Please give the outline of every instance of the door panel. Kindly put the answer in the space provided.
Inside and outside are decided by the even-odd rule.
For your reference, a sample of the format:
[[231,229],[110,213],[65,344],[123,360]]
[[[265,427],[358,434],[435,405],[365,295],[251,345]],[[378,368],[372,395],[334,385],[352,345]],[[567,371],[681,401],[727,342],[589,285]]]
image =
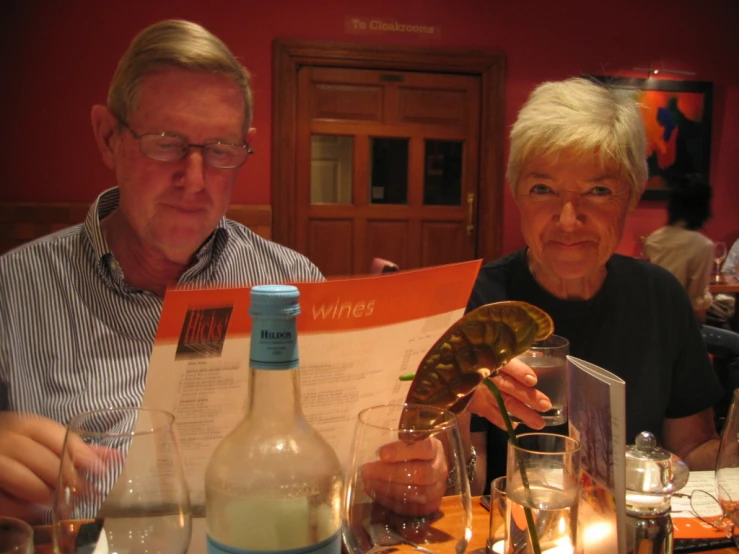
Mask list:
[[463,128],[467,128],[468,113],[467,115],[466,91],[427,90],[418,88],[400,88],[399,93],[399,101],[397,119],[397,123],[415,123],[429,125],[449,126]]
[[371,252],[382,252],[388,255],[387,259],[391,260],[400,267],[408,267],[410,262],[408,258],[410,230],[410,223],[407,219],[394,220],[380,219],[382,220],[368,219],[366,227],[367,228],[365,250]]
[[316,83],[312,103],[312,117],[316,119],[337,120],[345,119],[352,120],[382,121],[383,91],[381,87],[370,87],[326,84]]
[[349,219],[329,218],[321,219],[310,220],[307,236],[309,250],[312,254],[311,259],[322,271],[326,275],[350,275],[353,264],[353,222]]
[[430,266],[464,261],[470,259],[465,257],[465,245],[467,238],[465,231],[458,224],[442,221],[427,221],[423,224],[422,233],[422,253],[421,266]]
[[[344,122],[332,121],[321,120],[311,122],[310,129],[315,134],[341,134],[359,136],[366,136],[370,135],[379,136],[409,138],[409,129],[418,128],[423,128],[424,132],[429,138],[455,140],[463,140],[467,138],[464,130],[436,125],[391,125],[380,122],[368,122],[348,121]],[[342,133],[336,132],[339,127]]]
[[[476,231],[470,225],[475,209],[467,201],[477,198],[479,146],[480,80],[478,76],[304,66],[298,70],[297,149],[296,248],[314,261],[326,275],[366,274],[373,256],[389,259],[406,269],[475,258]],[[351,164],[345,161],[349,151],[354,155]]]

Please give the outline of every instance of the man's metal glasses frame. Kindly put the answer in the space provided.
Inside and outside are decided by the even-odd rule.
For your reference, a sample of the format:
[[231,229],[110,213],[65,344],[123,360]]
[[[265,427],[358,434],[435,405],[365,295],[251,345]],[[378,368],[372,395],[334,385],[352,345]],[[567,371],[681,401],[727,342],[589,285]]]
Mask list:
[[200,148],[203,152],[203,159],[210,166],[221,169],[230,169],[237,168],[244,164],[250,154],[255,153],[247,143],[240,145],[232,144],[220,141],[209,142],[202,144],[188,143],[180,136],[164,132],[160,133],[149,133],[139,134],[134,131],[124,119],[118,118],[119,122],[139,141],[139,149],[141,154],[151,159],[164,162],[172,162],[181,160],[187,155],[191,147]]

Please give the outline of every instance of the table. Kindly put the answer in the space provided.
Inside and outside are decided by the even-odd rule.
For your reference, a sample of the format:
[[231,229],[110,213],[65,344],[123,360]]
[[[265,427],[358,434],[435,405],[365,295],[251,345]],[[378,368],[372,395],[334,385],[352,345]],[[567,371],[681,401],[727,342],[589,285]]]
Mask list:
[[[472,522],[473,535],[465,553],[472,554],[486,554],[486,546],[489,524],[489,512],[481,506],[479,497],[474,497],[472,501],[473,523]],[[205,518],[194,518],[192,539],[188,554],[197,554],[205,552]],[[48,526],[40,526],[36,528],[36,554],[53,554],[52,546],[47,542],[51,539]],[[453,502],[444,499],[442,502],[441,511],[449,515],[461,513],[461,507],[458,500]],[[429,546],[431,549],[442,554],[454,554],[454,541]],[[732,547],[709,551],[714,554],[737,554],[737,550]],[[418,554],[410,546],[398,545],[398,553],[408,552]],[[444,531],[443,518],[434,523],[434,526]]]
[[709,291],[713,294],[721,293],[734,294],[739,293],[739,275],[735,274],[720,274],[720,282],[716,283],[709,283]]

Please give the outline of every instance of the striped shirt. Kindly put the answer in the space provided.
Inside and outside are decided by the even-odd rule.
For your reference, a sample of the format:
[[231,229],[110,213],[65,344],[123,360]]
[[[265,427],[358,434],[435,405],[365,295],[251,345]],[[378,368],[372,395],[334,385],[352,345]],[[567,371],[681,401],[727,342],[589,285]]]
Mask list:
[[[91,207],[84,223],[41,238],[0,256],[0,411],[20,411],[40,414],[64,424],[74,415],[83,411],[113,406],[139,406],[143,395],[148,365],[163,301],[154,293],[129,286],[101,231],[100,221],[115,210],[119,199],[118,188],[102,193]],[[197,252],[191,265],[179,279],[178,286],[226,285],[230,286],[323,280],[320,270],[305,257],[287,248],[262,238],[240,224],[223,217],[213,234]]]

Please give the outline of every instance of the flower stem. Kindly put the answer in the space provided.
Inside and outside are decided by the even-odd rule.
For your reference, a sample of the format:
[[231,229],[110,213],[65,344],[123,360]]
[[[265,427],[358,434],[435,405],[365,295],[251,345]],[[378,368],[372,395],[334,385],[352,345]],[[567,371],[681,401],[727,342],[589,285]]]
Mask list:
[[[498,404],[499,410],[504,420],[510,441],[513,446],[518,447],[518,442],[511,422],[506,409],[501,395],[496,385],[489,379],[485,379],[483,382],[493,394]],[[524,511],[534,554],[541,554],[541,549],[538,538],[538,534],[535,525],[530,507],[524,506]],[[520,474],[526,497],[529,505],[533,505],[533,498],[531,494],[530,487],[526,470],[523,460],[516,450],[516,455]]]

